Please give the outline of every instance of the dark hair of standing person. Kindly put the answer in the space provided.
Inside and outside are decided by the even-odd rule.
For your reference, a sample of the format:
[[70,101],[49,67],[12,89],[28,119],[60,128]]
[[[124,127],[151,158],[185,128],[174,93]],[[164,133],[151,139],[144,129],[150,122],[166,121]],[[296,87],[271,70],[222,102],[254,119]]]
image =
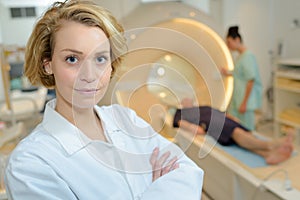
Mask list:
[[239,32],[239,27],[237,26],[232,26],[230,27],[229,27],[227,35],[227,39],[228,37],[232,37],[234,39],[239,38],[242,43],[242,38]]

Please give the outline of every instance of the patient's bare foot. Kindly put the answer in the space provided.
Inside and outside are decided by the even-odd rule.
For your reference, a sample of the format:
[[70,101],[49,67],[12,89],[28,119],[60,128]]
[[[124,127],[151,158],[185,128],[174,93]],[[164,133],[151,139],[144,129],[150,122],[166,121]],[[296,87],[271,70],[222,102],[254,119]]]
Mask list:
[[272,165],[277,164],[286,160],[290,157],[293,151],[293,147],[291,138],[287,137],[280,141],[280,144],[278,141],[277,143],[271,151],[270,149],[270,153],[266,158],[266,163]]
[[288,134],[285,136],[280,138],[273,141],[272,142],[269,147],[271,151],[272,150],[273,150],[285,144],[287,145],[291,145],[294,139],[295,139],[294,135],[290,134]]

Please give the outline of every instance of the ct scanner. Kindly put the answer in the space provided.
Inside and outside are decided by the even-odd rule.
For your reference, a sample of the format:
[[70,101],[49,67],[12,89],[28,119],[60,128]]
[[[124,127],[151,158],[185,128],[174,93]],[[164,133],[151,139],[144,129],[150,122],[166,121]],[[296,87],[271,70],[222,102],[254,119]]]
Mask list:
[[128,42],[128,51],[125,57],[122,67],[117,71],[107,94],[100,104],[109,104],[112,102],[117,102],[130,107],[136,110],[138,114],[148,121],[152,121],[152,125],[156,126],[154,116],[149,116],[150,109],[161,105],[163,110],[164,105],[171,106],[178,106],[182,98],[187,97],[193,98],[197,104],[206,105],[211,105],[222,110],[225,110],[230,100],[232,89],[232,78],[223,78],[218,69],[222,67],[232,70],[233,66],[231,55],[222,38],[215,31],[217,26],[212,19],[198,10],[192,8],[181,3],[173,2],[166,2],[164,3],[154,3],[142,4],[122,21],[124,25]]
[[208,142],[201,136],[195,136],[182,130],[172,128],[172,117],[170,117],[169,108],[180,106],[180,100],[185,97],[193,98],[196,105],[210,105],[221,110],[226,110],[231,96],[233,79],[221,77],[219,69],[223,66],[229,70],[233,69],[232,57],[221,36],[219,26],[208,16],[200,11],[178,2],[166,2],[162,3],[152,3],[142,4],[122,20],[126,31],[125,34],[128,41],[128,49],[122,66],[117,70],[106,95],[99,104],[105,104],[118,103],[133,109],[144,119],[152,125],[156,131],[177,143],[205,172],[205,177],[203,189],[206,194],[214,199],[299,199],[299,190],[285,191],[282,186],[283,182],[282,178],[275,181],[264,180],[264,175],[276,172],[277,168],[255,169],[250,168]]

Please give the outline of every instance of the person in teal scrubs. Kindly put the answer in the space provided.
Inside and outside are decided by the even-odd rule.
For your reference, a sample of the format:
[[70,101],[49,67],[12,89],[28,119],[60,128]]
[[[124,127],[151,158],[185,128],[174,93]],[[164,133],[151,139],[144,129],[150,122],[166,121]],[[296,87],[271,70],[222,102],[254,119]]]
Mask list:
[[246,47],[243,43],[242,38],[239,32],[239,26],[233,26],[229,28],[228,33],[226,38],[226,42],[228,47],[231,51],[236,51],[240,54],[235,61],[235,66],[232,74],[229,73],[223,70],[223,74],[228,75],[233,75],[234,81],[234,88],[231,102],[229,108],[229,113],[239,119],[242,124],[246,127],[251,130],[255,130],[255,110],[260,109],[262,104],[262,85],[257,62],[254,54],[246,48]]

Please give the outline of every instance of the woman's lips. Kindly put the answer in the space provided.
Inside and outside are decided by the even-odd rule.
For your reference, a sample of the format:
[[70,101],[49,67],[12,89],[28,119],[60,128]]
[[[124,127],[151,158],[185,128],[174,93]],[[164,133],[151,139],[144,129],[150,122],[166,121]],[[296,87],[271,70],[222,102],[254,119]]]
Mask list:
[[96,92],[100,90],[101,89],[75,89],[75,91],[81,94],[91,95],[96,93]]

